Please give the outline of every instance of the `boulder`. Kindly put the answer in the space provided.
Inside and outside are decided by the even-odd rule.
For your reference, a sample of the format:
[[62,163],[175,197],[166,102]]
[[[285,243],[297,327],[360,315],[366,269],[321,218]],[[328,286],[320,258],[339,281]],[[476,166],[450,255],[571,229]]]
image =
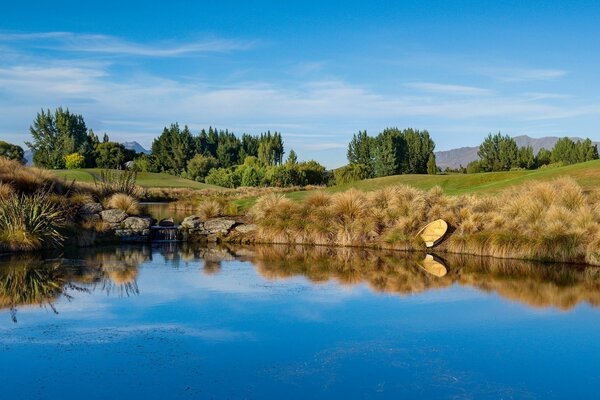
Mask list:
[[216,234],[218,233],[227,234],[232,227],[236,224],[236,221],[230,219],[224,218],[214,218],[204,222],[204,229],[210,234]]
[[241,234],[247,234],[253,232],[257,230],[257,225],[253,224],[242,224],[237,226],[233,229],[237,232]]
[[123,229],[139,232],[149,229],[152,224],[152,220],[150,218],[138,217],[127,217],[122,223]]
[[183,220],[181,224],[181,228],[195,230],[200,230],[204,229],[204,223],[200,217],[196,215],[192,215],[192,216],[187,217]]
[[93,214],[97,214],[104,210],[100,203],[86,203],[81,206],[79,210],[79,214],[82,216]]
[[165,218],[167,219],[162,219],[158,224],[159,226],[164,227],[172,227],[176,224],[174,224],[174,219],[172,218]]
[[108,209],[110,210],[105,210],[100,212],[101,217],[104,221],[109,223],[112,224],[116,224],[120,223],[125,220],[128,216],[128,214],[121,210],[117,209]]

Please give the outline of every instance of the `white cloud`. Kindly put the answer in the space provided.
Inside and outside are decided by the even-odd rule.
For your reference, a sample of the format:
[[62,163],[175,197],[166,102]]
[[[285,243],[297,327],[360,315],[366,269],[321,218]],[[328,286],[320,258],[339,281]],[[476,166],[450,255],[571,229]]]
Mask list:
[[163,41],[156,43],[146,44],[127,41],[110,35],[88,34],[78,34],[67,32],[44,32],[42,33],[8,33],[0,34],[0,42],[8,43],[19,42],[20,46],[26,45],[32,48],[40,48],[70,52],[93,53],[116,55],[155,57],[176,57],[204,53],[227,52],[238,50],[247,50],[255,45],[256,41],[244,41],[212,38],[182,43],[178,41]]
[[541,81],[552,80],[566,76],[568,71],[560,69],[543,69],[511,68],[485,68],[478,71],[480,74],[488,76],[500,81],[511,83],[535,81]]
[[414,89],[425,92],[439,94],[457,95],[474,96],[490,95],[493,94],[493,90],[477,87],[460,85],[450,84],[444,84],[425,82],[406,83],[405,86]]

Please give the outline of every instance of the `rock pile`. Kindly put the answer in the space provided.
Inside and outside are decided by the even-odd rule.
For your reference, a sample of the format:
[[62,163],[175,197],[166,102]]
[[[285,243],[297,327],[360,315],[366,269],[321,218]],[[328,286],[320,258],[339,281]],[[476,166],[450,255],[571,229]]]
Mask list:
[[206,220],[197,215],[192,215],[184,219],[180,226],[183,240],[187,241],[202,242],[240,242],[245,243],[254,241],[253,235],[257,225],[249,224],[230,218],[226,217],[211,218]]
[[88,223],[103,223],[108,229],[108,234],[111,234],[123,241],[133,241],[137,242],[150,240],[150,228],[154,221],[148,217],[132,216],[119,209],[104,209],[100,203],[86,203],[79,210],[79,215],[82,220]]

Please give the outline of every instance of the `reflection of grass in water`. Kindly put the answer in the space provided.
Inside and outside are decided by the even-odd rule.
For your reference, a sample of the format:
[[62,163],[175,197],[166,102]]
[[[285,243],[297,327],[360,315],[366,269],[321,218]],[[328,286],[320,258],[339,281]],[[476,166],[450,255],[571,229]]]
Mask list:
[[57,312],[52,303],[62,294],[70,298],[65,292],[65,286],[74,287],[67,282],[64,271],[58,263],[46,264],[35,263],[31,264],[25,262],[0,269],[0,307],[10,307],[13,321],[17,322],[16,316],[17,306],[26,305],[38,304],[42,306],[47,304],[56,314]]
[[569,309],[582,302],[587,302],[595,306],[600,306],[600,269],[596,267],[538,263],[523,261],[470,256],[449,255],[443,260],[448,270],[447,275],[437,278],[417,266],[424,259],[424,254],[317,246],[280,246],[256,246],[252,260],[263,277],[273,280],[301,275],[316,283],[335,280],[344,285],[367,284],[375,291],[405,295],[417,293],[427,290],[447,287],[455,283],[497,293],[502,296],[536,307],[552,306],[562,309]]

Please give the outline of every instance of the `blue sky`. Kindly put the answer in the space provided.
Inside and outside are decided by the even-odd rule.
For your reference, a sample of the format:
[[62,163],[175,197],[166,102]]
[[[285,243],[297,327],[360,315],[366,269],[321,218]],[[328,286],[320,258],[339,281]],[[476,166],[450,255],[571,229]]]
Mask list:
[[366,128],[372,135],[387,126],[428,128],[440,150],[478,144],[487,133],[500,130],[511,135],[548,136],[576,135],[600,140],[600,55],[596,38],[600,37],[600,3],[591,1],[386,1],[370,2],[348,1],[255,1],[121,2],[1,2],[0,12],[0,138],[21,144],[29,139],[28,128],[38,109],[64,106],[84,115],[88,126],[119,141],[136,140],[146,147],[171,122],[187,123],[194,132],[209,125],[255,134],[268,129],[282,131],[287,149],[294,148],[301,158],[313,158],[332,168],[344,164],[346,144],[353,133]]

